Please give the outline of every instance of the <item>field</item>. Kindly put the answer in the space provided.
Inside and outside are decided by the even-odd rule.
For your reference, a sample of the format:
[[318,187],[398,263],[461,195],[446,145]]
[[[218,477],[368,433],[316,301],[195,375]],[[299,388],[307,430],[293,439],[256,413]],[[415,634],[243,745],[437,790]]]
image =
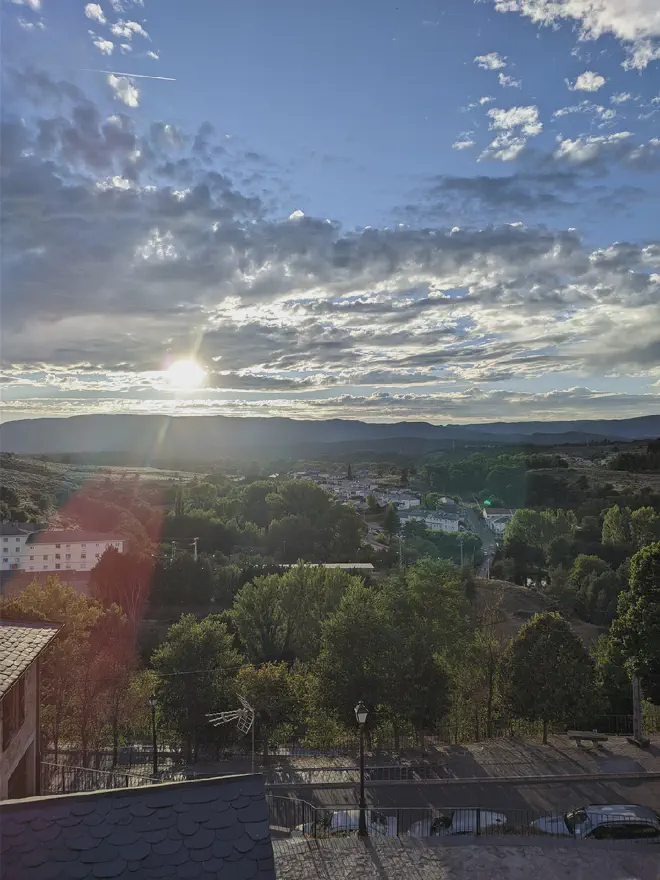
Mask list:
[[[477,579],[478,607],[483,610],[487,607],[496,609],[494,630],[497,635],[506,640],[514,637],[523,625],[533,614],[548,610],[549,602],[540,592],[532,588],[526,588],[506,581],[496,580]],[[570,621],[571,628],[589,648],[605,630],[574,617]]]

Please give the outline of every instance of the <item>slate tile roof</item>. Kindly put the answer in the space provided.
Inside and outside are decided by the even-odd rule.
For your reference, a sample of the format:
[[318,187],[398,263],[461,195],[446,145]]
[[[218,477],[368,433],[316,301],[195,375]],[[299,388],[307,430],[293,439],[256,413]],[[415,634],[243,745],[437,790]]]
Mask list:
[[97,792],[0,802],[0,877],[4,880],[83,880],[87,878],[120,878],[124,880],[160,880],[166,878],[187,878],[203,880],[274,880],[275,872],[263,778],[257,775],[244,775]]
[[0,621],[0,698],[4,695],[7,691],[29,667],[55,636],[60,628],[60,624],[48,623],[39,623],[19,621]]

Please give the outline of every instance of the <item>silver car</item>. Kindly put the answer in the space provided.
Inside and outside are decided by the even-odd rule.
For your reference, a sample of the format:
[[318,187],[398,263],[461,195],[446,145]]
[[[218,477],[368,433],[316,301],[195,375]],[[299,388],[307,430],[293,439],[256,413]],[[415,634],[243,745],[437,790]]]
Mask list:
[[506,816],[502,813],[476,808],[468,808],[444,811],[434,817],[425,819],[412,824],[408,831],[408,837],[424,837],[454,835],[470,835],[494,833],[501,833],[506,830],[507,822]]
[[[292,832],[292,837],[311,837],[322,838],[347,836],[358,833],[360,810],[339,810],[337,811],[327,811],[312,822],[297,826]],[[397,835],[396,818],[384,814],[377,810],[367,809],[365,815],[368,835],[390,836],[394,837]]]
[[581,839],[635,840],[641,839],[660,842],[660,814],[651,808],[642,805],[622,804],[612,805],[590,805],[562,814],[551,814],[532,823],[531,827],[536,833]]

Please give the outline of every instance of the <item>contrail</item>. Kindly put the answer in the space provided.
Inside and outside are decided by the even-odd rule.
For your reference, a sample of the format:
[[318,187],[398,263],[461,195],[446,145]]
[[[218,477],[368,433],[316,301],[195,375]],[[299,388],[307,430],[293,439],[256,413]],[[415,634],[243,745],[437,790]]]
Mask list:
[[171,81],[176,81],[175,78],[153,75],[148,75],[131,73],[99,69],[77,68],[76,70],[83,72],[96,72],[106,74],[111,74],[119,76],[124,76],[134,78],[146,78],[154,80]]

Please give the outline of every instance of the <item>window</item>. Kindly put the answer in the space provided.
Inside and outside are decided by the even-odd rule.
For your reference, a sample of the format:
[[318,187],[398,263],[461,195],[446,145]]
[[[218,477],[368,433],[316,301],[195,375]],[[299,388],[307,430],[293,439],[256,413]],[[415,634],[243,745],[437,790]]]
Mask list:
[[8,561],[8,557],[3,557],[2,560],[3,563],[7,563]]
[[81,546],[82,548],[86,548],[86,543],[82,543]]
[[61,558],[61,554],[57,553],[55,555],[55,559],[59,559]]
[[3,537],[3,541],[4,543],[8,543],[8,537]]
[[33,571],[36,568],[33,566],[29,566],[29,570]]
[[95,556],[96,559],[100,558],[100,554],[98,553],[96,553]]
[[16,537],[15,540],[16,542],[20,542],[20,537]]
[[86,559],[86,553],[81,553],[80,556],[81,559]]
[[60,563],[56,563],[55,565],[55,569],[57,570],[61,568],[61,564]]
[[81,569],[86,569],[86,563],[81,563],[80,566]]
[[22,725],[25,718],[25,677],[23,675],[7,692],[2,701],[3,739],[3,751],[7,748]]
[[56,543],[55,546],[55,547],[59,549],[61,547],[60,543]]
[[65,545],[67,549],[70,549],[71,545],[72,544],[68,543]]
[[71,559],[71,555],[72,554],[68,553],[64,555],[66,560],[70,560]]
[[43,555],[43,560],[47,560],[48,559],[48,555],[46,554]]
[[30,561],[33,561],[35,557],[33,556],[35,555],[30,555],[29,557]]

